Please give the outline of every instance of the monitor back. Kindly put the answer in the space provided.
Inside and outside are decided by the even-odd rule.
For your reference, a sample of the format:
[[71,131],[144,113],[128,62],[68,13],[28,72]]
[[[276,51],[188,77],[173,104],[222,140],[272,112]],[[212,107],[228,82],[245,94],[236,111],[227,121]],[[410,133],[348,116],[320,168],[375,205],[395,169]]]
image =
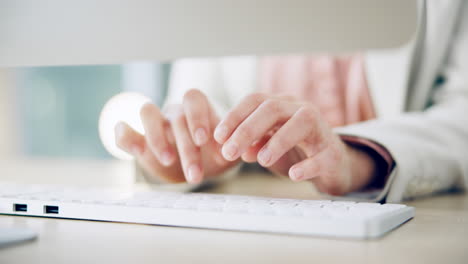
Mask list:
[[79,64],[109,64],[145,60],[155,60],[162,61],[184,57],[250,55],[322,52],[339,52],[396,47],[409,41],[416,30],[417,0],[355,0],[351,1],[339,0],[195,0],[82,0],[78,1],[60,0],[2,0],[0,4],[0,66],[74,65]]

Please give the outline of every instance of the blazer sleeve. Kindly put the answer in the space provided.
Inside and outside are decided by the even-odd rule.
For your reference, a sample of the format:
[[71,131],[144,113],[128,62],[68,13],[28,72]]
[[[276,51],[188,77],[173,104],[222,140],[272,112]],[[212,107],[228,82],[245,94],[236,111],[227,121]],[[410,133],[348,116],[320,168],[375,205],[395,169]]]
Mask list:
[[456,188],[466,188],[468,181],[468,19],[465,15],[461,20],[457,31],[454,36],[452,46],[447,55],[447,59],[440,72],[442,77],[440,85],[436,86],[428,108],[424,111],[407,113],[393,119],[385,120],[375,120],[340,128],[335,131],[341,134],[362,137],[377,142],[386,148],[391,154],[396,164],[383,190],[379,195],[380,199],[386,197],[387,202],[399,202],[403,200],[432,194]]

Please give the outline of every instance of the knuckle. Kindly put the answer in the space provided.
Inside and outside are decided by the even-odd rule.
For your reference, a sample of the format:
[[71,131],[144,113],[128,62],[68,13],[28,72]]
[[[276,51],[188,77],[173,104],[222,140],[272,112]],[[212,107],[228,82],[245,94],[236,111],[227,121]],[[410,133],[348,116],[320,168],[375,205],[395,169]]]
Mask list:
[[309,123],[313,123],[316,122],[317,118],[317,109],[316,111],[315,107],[311,106],[307,105],[309,106],[303,106],[300,112],[304,121],[305,122]]
[[240,113],[237,112],[239,111],[232,111],[228,113],[224,121],[223,120],[223,124],[231,128],[235,127],[236,123],[236,122],[240,122],[242,119],[242,117]]
[[266,93],[256,92],[251,94],[247,96],[246,95],[246,100],[249,101],[251,101],[255,103],[260,103],[264,101],[267,97]]
[[251,128],[243,127],[239,127],[236,132],[237,135],[236,136],[237,140],[243,141],[252,139],[254,136],[254,132]]
[[202,92],[199,90],[194,88],[189,90],[184,94],[183,101],[186,102],[191,101],[201,97],[202,96],[203,96]]
[[191,124],[196,124],[205,123],[203,122],[208,119],[203,118],[206,114],[206,105],[203,100],[204,96],[201,92],[195,89],[192,89],[185,94],[184,97],[183,109],[187,117],[187,121]]
[[307,139],[306,138],[307,143],[316,145],[318,144],[320,145],[324,138],[323,137],[323,131],[322,133],[320,124],[317,124],[318,120],[317,119],[317,113],[314,107],[310,106],[303,106],[298,113],[299,118],[301,122],[308,125],[307,128],[309,135]]
[[207,120],[207,118],[203,118],[204,116],[204,112],[200,105],[194,105],[191,107],[187,106],[189,105],[184,105],[185,114],[187,118],[188,123],[189,122],[198,124],[199,123],[203,123],[204,120]]
[[151,135],[147,135],[148,143],[151,147],[154,150],[159,153],[160,152],[166,147],[164,136],[157,133],[152,133]]
[[285,94],[281,94],[277,97],[280,99],[288,101],[296,101],[297,99],[297,98],[291,95]]
[[267,99],[263,104],[265,108],[272,112],[273,113],[277,113],[281,111],[281,102],[279,100],[275,99]]
[[290,141],[288,138],[284,137],[276,137],[270,144],[270,148],[271,148],[275,151],[282,151],[287,150],[290,146]]
[[199,127],[204,127],[204,122],[202,121],[203,119],[196,115],[188,115],[190,116],[186,116],[186,120],[188,127],[191,132],[193,132]]

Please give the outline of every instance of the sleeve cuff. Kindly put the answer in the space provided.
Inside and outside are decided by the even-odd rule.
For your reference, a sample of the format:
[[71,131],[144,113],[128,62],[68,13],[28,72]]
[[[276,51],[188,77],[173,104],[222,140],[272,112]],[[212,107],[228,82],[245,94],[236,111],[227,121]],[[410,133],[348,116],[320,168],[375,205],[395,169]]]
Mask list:
[[373,180],[363,191],[381,190],[384,188],[387,181],[395,165],[394,159],[387,149],[378,143],[371,140],[355,136],[345,135],[340,135],[341,139],[347,144],[360,149],[366,152],[374,159],[376,166],[376,171]]

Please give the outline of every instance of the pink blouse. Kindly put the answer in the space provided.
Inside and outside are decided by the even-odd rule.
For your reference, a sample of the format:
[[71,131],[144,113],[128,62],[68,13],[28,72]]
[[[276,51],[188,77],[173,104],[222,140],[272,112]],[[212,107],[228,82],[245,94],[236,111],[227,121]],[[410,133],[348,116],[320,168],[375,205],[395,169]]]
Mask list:
[[[261,58],[259,65],[259,74],[258,78],[260,90],[272,94],[286,94],[312,103],[316,105],[327,122],[333,127],[343,126],[376,118],[366,79],[364,59],[362,53],[352,55],[333,56],[325,55],[289,56],[274,56]],[[367,149],[378,163],[378,174],[371,187],[382,188],[393,166],[393,159],[387,150],[375,142],[360,138],[348,136],[342,136],[343,140],[349,144]]]

